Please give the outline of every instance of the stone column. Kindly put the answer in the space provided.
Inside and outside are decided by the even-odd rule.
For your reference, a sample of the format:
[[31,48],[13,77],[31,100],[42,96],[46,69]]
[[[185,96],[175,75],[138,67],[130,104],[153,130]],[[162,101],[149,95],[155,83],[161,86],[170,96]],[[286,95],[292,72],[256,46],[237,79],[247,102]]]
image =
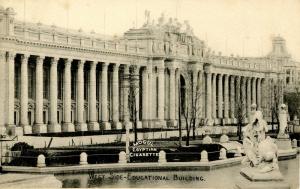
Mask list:
[[112,102],[113,106],[112,107],[112,117],[113,125],[115,129],[122,129],[122,125],[119,121],[119,64],[114,64],[113,66],[113,70],[112,87],[112,95],[113,93]]
[[151,63],[149,66],[148,64],[148,70],[147,68],[148,74],[148,89],[149,87],[148,96],[148,127],[151,128],[154,124],[153,120],[154,116],[154,107],[153,105],[155,101],[154,102],[153,85],[153,68]]
[[[165,88],[164,83],[165,82],[164,77],[165,72],[164,71],[164,65],[161,65],[157,68],[158,72],[158,119],[160,123],[161,127],[165,127],[166,125],[165,119],[164,116],[164,106],[165,104],[164,99],[165,97],[164,92]],[[164,64],[164,61],[160,62],[163,64]],[[175,94],[174,92],[174,96],[175,98]],[[174,109],[175,111],[175,106]],[[174,103],[175,105],[175,102]]]
[[136,110],[136,114],[137,128],[142,128],[142,122],[140,121],[140,117],[139,117],[141,109],[140,111],[140,66],[134,66],[134,68],[133,73],[135,78],[134,82],[135,88],[135,100]]
[[228,121],[229,115],[229,77],[228,75],[224,75],[224,122],[225,124],[229,123],[229,119]]
[[251,78],[247,78],[247,115],[248,121],[250,121],[251,113]]
[[96,70],[97,62],[93,61],[91,63],[90,61],[89,79],[89,117],[88,130],[90,131],[94,131],[99,130],[99,124],[97,118],[96,99]]
[[[19,128],[21,127],[16,128],[14,121],[14,119],[15,95],[15,53],[11,51],[10,51],[7,58],[8,75],[7,80],[8,78],[7,87],[7,98],[8,96],[7,101],[8,106],[7,111],[7,125],[9,129],[11,129],[15,136],[16,135],[21,135],[23,129]],[[0,52],[5,54],[3,55],[4,57],[6,53],[4,52]]]
[[84,105],[84,68],[85,60],[79,60],[78,64],[77,73],[77,99],[76,105],[77,119],[77,123],[75,127],[75,130],[78,131],[87,131],[87,125],[84,120],[84,112],[85,114]]
[[198,94],[199,94],[198,97],[199,98],[197,104],[198,102],[197,108],[198,106],[200,113],[199,111],[200,118],[204,118],[206,116],[204,115],[203,114],[203,109],[204,103],[203,105],[204,100],[203,102],[203,97],[205,96],[204,91],[206,90],[203,90],[203,73],[202,69],[199,73],[197,81],[198,87],[198,91],[199,89]]
[[50,124],[48,125],[47,132],[50,133],[54,133],[61,132],[61,126],[58,124],[57,119],[57,102],[58,94],[57,87],[58,89],[57,83],[58,85],[57,76],[57,70],[58,58],[51,58],[51,60],[50,65],[51,63],[50,72],[50,120],[49,118]]
[[253,78],[252,81],[252,104],[256,104],[256,78]]
[[212,76],[212,116],[214,120],[217,118],[216,111],[216,82],[217,76],[215,72]]
[[45,133],[47,132],[47,128],[43,121],[43,65],[44,57],[40,57],[37,57],[36,62],[36,79],[35,77],[36,83],[36,91],[35,98],[36,96],[35,103],[35,124],[33,127],[33,133]]
[[71,121],[71,64],[72,60],[70,59],[65,59],[64,66],[64,79],[63,86],[64,84],[63,99],[63,105],[64,119],[62,129],[63,132],[74,132],[75,130],[75,128],[72,122]]
[[32,127],[28,125],[28,60],[29,56],[27,55],[23,55],[21,59],[21,81],[20,85],[21,85],[20,104],[20,124],[23,128],[23,130],[24,134],[31,134],[32,132]]
[[101,122],[102,120],[101,126],[102,128],[100,129],[109,130],[111,129],[111,126],[109,122],[108,121],[108,71],[107,73],[108,67],[108,63],[104,63],[102,64],[101,81]]
[[148,75],[147,66],[146,66],[142,73],[142,94],[143,92],[142,99],[142,120],[143,128],[148,128]]
[[[246,100],[246,79],[244,76],[241,81],[241,95],[242,115],[245,115],[246,113],[246,103],[247,105]],[[247,122],[246,118],[245,117],[244,122]]]
[[[5,107],[6,103],[7,103],[5,99],[6,99],[6,91],[2,90],[0,90],[0,134],[2,135],[6,134],[7,131],[8,133],[6,126],[5,127],[6,120],[7,114],[6,116]],[[0,80],[3,81],[6,79],[6,51],[0,51]],[[6,88],[6,83],[4,82],[0,82],[0,88],[2,89]],[[21,131],[23,131],[23,129],[21,126]],[[13,127],[12,125],[11,127]]]
[[169,124],[170,127],[174,127],[177,126],[176,115],[175,117],[176,112],[175,107],[175,95],[174,95],[176,91],[175,80],[175,68],[169,68],[170,74],[170,92],[169,96],[170,100],[170,117],[169,115],[170,119]]
[[[197,91],[198,89],[197,85],[198,77],[198,72],[199,72],[197,68],[195,68],[192,73],[192,96],[193,94],[192,101],[192,107],[194,107],[190,110],[196,109],[194,110],[198,112],[195,113],[198,114],[197,116],[196,114],[196,117],[197,119],[199,114],[199,110],[197,101],[199,100],[200,96],[198,94],[199,91]],[[196,119],[196,126],[199,122],[199,121],[200,120]]]
[[[237,104],[240,103],[241,103],[241,78],[240,76],[236,76],[236,86],[235,90],[236,88],[235,93],[235,110],[234,108],[235,114],[237,109]],[[238,120],[234,119],[234,123],[236,123],[236,121]]]
[[212,74],[209,72],[207,72],[206,75],[206,117],[208,121],[208,125],[210,126],[213,125],[212,118],[211,110],[212,102]]
[[256,79],[258,80],[257,83],[257,107],[259,111],[261,108],[261,78]]
[[218,79],[218,116],[219,120],[218,121],[223,118],[223,83],[222,79],[223,81],[222,76],[223,78],[222,74],[219,74]]
[[235,119],[235,76],[231,76],[230,79],[230,118],[232,119],[231,122],[232,123],[234,123]]
[[124,65],[124,76],[125,74],[126,78],[128,78],[123,81],[124,85],[123,90],[124,90],[123,103],[123,107],[124,105],[123,110],[124,120],[125,122],[129,122],[130,120],[129,103],[128,105],[129,97],[129,83],[130,85],[129,80],[129,65]]

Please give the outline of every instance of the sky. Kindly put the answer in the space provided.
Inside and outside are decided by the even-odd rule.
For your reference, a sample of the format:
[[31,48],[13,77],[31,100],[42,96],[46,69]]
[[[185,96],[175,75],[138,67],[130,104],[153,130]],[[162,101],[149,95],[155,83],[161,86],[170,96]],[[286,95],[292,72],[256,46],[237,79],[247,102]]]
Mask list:
[[267,54],[271,51],[271,40],[273,36],[279,35],[286,39],[287,47],[289,52],[295,60],[300,61],[300,0],[0,0],[0,5],[7,7],[13,7],[17,14],[16,19],[23,21],[23,20],[36,23],[40,22],[47,25],[54,25],[72,29],[81,29],[89,34],[92,30],[98,33],[109,35],[121,35],[129,29],[135,27],[141,27],[145,21],[144,11],[148,9],[151,13],[151,18],[156,20],[163,12],[168,17],[178,18],[181,22],[188,20],[196,36],[207,43],[208,46],[217,53],[221,51],[223,56],[232,54],[242,56],[263,56]]

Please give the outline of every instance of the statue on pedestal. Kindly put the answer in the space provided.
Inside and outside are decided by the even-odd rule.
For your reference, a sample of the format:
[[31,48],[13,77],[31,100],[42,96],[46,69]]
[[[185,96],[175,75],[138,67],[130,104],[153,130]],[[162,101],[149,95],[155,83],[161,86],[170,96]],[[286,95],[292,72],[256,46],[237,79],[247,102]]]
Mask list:
[[289,138],[289,137],[286,131],[288,125],[287,123],[288,119],[288,115],[287,108],[285,104],[281,104],[280,106],[279,113],[279,132],[277,138]]
[[265,134],[268,130],[267,126],[267,122],[263,118],[262,111],[256,111],[252,118],[250,122],[246,127],[244,133],[243,145],[246,155],[241,164],[248,164],[252,167],[257,168],[260,173],[269,172],[273,170],[278,170],[277,155],[278,150],[274,140],[269,137],[266,138]]

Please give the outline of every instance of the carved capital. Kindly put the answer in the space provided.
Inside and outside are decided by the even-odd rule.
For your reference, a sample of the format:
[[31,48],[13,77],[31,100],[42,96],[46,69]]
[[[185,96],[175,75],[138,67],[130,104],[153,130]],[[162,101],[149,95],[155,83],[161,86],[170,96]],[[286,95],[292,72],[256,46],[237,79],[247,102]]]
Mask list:
[[55,57],[51,57],[50,62],[51,65],[57,65],[57,64],[59,60],[59,58]]
[[30,56],[26,54],[23,54],[21,57],[21,64],[25,63],[26,65],[28,63],[28,59]]
[[103,71],[107,71],[109,63],[105,62],[101,64],[102,70]]
[[86,61],[84,60],[79,60],[78,63],[78,69],[83,69],[84,67],[84,65]]
[[42,56],[38,56],[36,59],[36,64],[43,64],[44,58],[46,57]]
[[70,67],[71,65],[72,59],[66,58],[65,57],[64,62],[65,67]]
[[90,61],[90,67],[91,65],[90,69],[92,70],[95,70],[98,63],[97,61]]

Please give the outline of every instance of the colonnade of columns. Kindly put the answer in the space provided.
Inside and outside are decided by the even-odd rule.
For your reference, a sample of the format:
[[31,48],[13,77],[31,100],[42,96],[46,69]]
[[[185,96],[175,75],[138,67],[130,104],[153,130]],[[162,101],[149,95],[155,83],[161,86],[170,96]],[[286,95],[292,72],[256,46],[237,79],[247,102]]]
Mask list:
[[214,73],[206,73],[206,83],[207,87],[206,104],[206,119],[213,119],[215,124],[219,124],[223,121],[223,124],[234,123],[236,122],[236,115],[238,108],[237,106],[241,106],[242,114],[245,114],[246,118],[249,118],[250,112],[250,107],[252,104],[256,104],[258,109],[262,109],[262,86],[263,78],[253,77],[247,77],[234,75]]
[[[43,72],[44,56],[30,56],[23,53],[20,57],[20,91],[19,100],[20,104],[19,115],[20,117],[18,125],[22,127],[25,134],[30,133],[46,133],[84,131],[91,131],[117,129],[122,129],[122,121],[130,121],[129,102],[129,88],[123,86],[128,86],[130,81],[124,80],[120,81],[121,72],[125,75],[130,73],[130,65],[115,63],[100,62],[93,60],[76,60],[65,58],[47,57],[50,63],[49,86],[49,96],[48,123],[44,123],[43,115],[44,105],[44,98],[43,94],[44,90],[44,83]],[[214,73],[200,69],[192,70],[192,91],[203,90],[203,96],[197,103],[205,108],[199,108],[201,117],[210,120],[207,125],[218,124],[229,124],[236,123],[236,110],[240,102],[243,107],[243,113],[249,118],[251,104],[257,104],[258,109],[265,109],[267,97],[265,87],[267,83],[264,78],[254,77],[248,77],[228,74]],[[143,127],[148,128],[156,127],[177,126],[178,118],[176,114],[179,108],[178,103],[178,82],[181,69],[169,64],[166,68],[164,60],[156,60],[155,63],[150,63],[145,66],[135,66],[133,70],[134,75],[141,76],[136,82],[137,89],[136,94],[142,93],[142,95],[136,95],[136,109],[141,112],[141,119]],[[28,105],[29,101],[28,92],[28,66],[30,57],[35,63],[35,89],[34,126],[29,125],[28,118]],[[58,123],[58,76],[59,72],[58,67],[59,64],[63,64],[63,70],[60,70],[63,75],[63,91],[62,101],[63,109],[62,122]],[[76,100],[75,122],[72,117],[72,65],[76,63]],[[14,108],[9,108],[7,125],[14,125]],[[14,90],[14,77],[8,79],[9,88]],[[88,123],[84,117],[86,116],[85,100],[88,101]],[[85,85],[88,85],[88,97],[85,99]],[[9,107],[15,99],[11,96],[8,100]],[[85,81],[85,73],[88,72],[88,81]],[[15,60],[13,57],[8,60],[13,64]],[[136,117],[139,122],[140,120],[139,111]],[[14,73],[14,69],[10,68],[9,71]],[[88,70],[85,70],[85,65],[88,65]],[[168,81],[166,84],[166,77]]]

